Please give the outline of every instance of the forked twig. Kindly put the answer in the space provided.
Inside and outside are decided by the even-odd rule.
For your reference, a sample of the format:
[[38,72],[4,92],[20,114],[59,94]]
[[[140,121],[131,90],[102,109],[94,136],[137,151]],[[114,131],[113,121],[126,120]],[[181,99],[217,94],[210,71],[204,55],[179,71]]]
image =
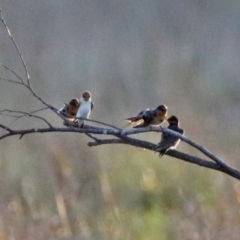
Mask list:
[[9,36],[15,47],[17,51],[25,70],[27,80],[27,84],[29,88],[30,86],[30,76],[28,71],[27,66],[20,51],[16,42],[14,39],[10,30],[6,23],[4,18],[3,17],[1,9],[0,8],[0,12],[1,20],[7,31]]

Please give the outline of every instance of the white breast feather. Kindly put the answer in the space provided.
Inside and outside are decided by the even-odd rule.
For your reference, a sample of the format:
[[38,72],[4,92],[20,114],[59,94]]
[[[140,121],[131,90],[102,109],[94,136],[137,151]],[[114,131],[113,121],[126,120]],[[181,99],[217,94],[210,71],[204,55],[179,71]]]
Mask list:
[[79,118],[88,118],[90,114],[91,110],[91,102],[89,101],[82,101],[77,113],[76,117]]

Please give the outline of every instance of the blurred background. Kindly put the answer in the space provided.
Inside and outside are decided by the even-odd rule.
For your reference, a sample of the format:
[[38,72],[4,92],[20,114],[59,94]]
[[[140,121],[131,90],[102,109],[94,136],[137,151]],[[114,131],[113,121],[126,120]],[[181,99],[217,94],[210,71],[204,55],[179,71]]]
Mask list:
[[[91,118],[122,127],[126,124],[123,119],[137,113],[143,109],[165,104],[169,107],[169,113],[178,116],[187,136],[203,145],[232,166],[240,169],[240,108],[240,43],[239,16],[240,2],[236,0],[160,0],[126,0],[118,1],[74,0],[62,1],[0,0],[0,8],[29,68],[33,88],[45,101],[58,108],[74,97],[80,97],[84,90],[92,91],[94,106]],[[224,174],[206,169],[165,156],[160,159],[153,152],[123,145],[108,145],[89,148],[86,144],[89,140],[85,135],[66,133],[27,134],[20,141],[18,136],[5,139],[0,141],[0,240],[11,239],[81,239],[86,240],[99,239],[173,240],[177,239],[202,240],[223,239],[238,240],[240,235],[240,182]],[[0,109],[30,111],[43,107],[26,89],[16,84],[0,82]],[[24,77],[24,69],[2,23],[0,29],[0,61]],[[26,117],[10,125],[16,129],[46,126],[43,122]],[[55,126],[62,126],[62,120],[49,111],[41,114]],[[199,152],[182,142],[177,149],[190,154],[203,157]],[[155,133],[136,136],[155,143],[159,141],[160,135]],[[12,75],[0,68],[0,77],[15,79]],[[0,123],[10,124],[13,119],[0,116]]]

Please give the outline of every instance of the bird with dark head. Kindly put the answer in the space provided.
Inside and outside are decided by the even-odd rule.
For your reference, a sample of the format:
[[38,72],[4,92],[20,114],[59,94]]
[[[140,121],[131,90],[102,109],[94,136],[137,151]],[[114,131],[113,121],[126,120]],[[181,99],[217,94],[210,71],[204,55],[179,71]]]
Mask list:
[[152,110],[150,109],[146,109],[140,112],[137,116],[133,117],[130,117],[125,120],[129,120],[129,124],[135,123],[137,124],[133,127],[135,128],[146,127],[152,125],[159,125],[164,122],[165,119],[166,121],[168,110],[168,109],[166,105],[159,105],[156,109]]
[[74,118],[76,116],[79,106],[79,100],[76,98],[75,98],[71,100],[70,101],[67,105],[66,103],[63,105],[65,106],[60,109],[59,108],[59,113],[63,115],[65,117],[71,119],[69,118]]
[[[157,152],[159,152],[159,156],[161,157],[170,149],[175,149],[179,143],[180,141],[180,139],[179,138],[168,133],[163,132],[161,136],[161,139],[157,146],[154,150]],[[184,134],[184,130],[180,128],[179,127],[179,121],[177,117],[173,115],[167,119],[167,121],[169,124],[169,126],[167,128],[183,135]]]

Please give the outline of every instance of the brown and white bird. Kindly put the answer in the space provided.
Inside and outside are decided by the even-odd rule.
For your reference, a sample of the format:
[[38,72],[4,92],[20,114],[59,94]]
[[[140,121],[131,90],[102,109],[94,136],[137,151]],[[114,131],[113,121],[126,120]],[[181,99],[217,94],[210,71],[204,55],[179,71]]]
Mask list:
[[[180,139],[179,138],[168,133],[163,132],[161,136],[161,140],[160,141],[155,149],[156,152],[159,152],[159,156],[161,157],[170,149],[175,149],[179,143],[180,141]],[[167,121],[169,124],[169,126],[167,128],[183,135],[184,134],[184,130],[178,127],[179,123],[177,116],[172,116],[168,118]]]
[[166,121],[168,109],[167,106],[163,105],[160,105],[155,109],[154,110],[148,109],[141,111],[138,115],[134,117],[130,117],[125,120],[129,120],[129,124],[136,123],[137,123],[137,125],[133,127],[135,128],[146,127],[152,125],[160,125],[165,119]]
[[79,100],[76,98],[72,99],[68,104],[66,103],[65,102],[64,107],[63,107],[57,111],[65,117],[69,119],[75,118],[79,107]]
[[84,124],[84,120],[80,118],[84,118],[88,119],[90,115],[91,111],[92,110],[94,105],[93,104],[91,98],[91,93],[89,91],[85,91],[84,93],[83,91],[82,98],[81,96],[79,107],[76,115],[76,119],[77,121],[78,127],[83,127]]

